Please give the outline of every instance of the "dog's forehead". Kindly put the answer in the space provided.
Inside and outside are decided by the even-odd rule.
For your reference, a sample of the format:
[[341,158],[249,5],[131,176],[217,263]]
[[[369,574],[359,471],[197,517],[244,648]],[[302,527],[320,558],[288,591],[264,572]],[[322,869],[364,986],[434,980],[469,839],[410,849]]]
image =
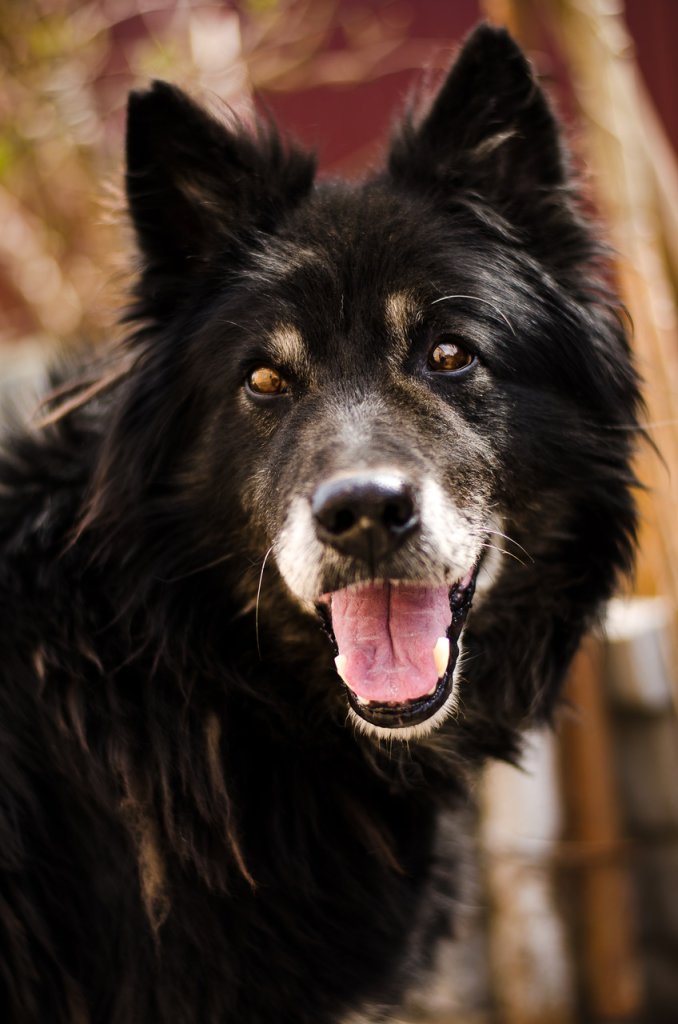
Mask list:
[[332,188],[318,191],[310,202],[302,206],[290,224],[289,238],[297,243],[306,260],[322,267],[342,291],[356,298],[365,294],[369,288],[385,291],[401,290],[404,283],[411,288],[418,272],[429,263],[437,240],[433,238],[440,224],[427,208],[413,197],[408,197],[383,189],[337,185]]
[[[385,292],[381,297],[373,299],[371,314],[372,325],[382,342],[387,342],[388,354],[399,364],[406,358],[410,348],[412,330],[422,318],[420,305],[413,293],[405,288]],[[283,316],[277,319],[267,333],[266,344],[273,359],[280,365],[298,369],[312,375],[310,351],[313,332],[306,329],[308,318],[303,315],[288,319]],[[351,340],[358,343],[365,340],[365,331],[347,329],[341,322],[341,315],[335,329],[336,333],[344,336],[344,344],[350,344]],[[314,346],[314,358],[321,356],[323,347]],[[367,331],[368,339],[373,341],[373,332]],[[383,358],[384,350],[383,344],[380,352]],[[352,346],[354,356],[356,346]]]
[[285,230],[255,255],[252,270],[261,288],[262,299],[267,295],[273,321],[269,334],[269,345],[284,364],[303,361],[305,341],[309,336],[339,336],[356,339],[376,333],[400,353],[407,348],[412,331],[436,292],[431,283],[435,274],[434,247],[394,196],[377,196],[358,190],[325,196],[297,213]]

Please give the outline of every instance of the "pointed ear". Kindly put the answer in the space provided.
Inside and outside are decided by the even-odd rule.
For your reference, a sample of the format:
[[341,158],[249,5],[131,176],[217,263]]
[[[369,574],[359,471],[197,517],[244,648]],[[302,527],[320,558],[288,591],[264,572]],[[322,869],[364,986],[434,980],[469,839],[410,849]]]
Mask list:
[[475,192],[502,205],[523,209],[527,198],[565,184],[567,172],[558,126],[545,95],[539,86],[523,53],[505,30],[482,24],[468,37],[428,113],[418,127],[407,119],[393,143],[389,164],[392,175],[413,185],[426,188],[434,184],[448,192],[463,190]]
[[252,136],[239,127],[231,129],[205,111],[177,87],[156,80],[149,90],[130,93],[128,106],[126,187],[129,209],[148,272],[184,278],[201,268],[215,252],[236,242],[249,228],[270,229],[286,208],[296,204],[311,189],[315,168],[314,157],[293,147],[285,147],[271,126],[259,127]]

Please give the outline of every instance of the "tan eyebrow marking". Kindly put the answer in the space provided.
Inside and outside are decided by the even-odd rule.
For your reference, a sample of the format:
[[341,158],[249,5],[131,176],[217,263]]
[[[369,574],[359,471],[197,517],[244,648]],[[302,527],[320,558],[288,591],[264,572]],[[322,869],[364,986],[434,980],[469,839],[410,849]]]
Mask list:
[[268,335],[268,343],[273,359],[283,367],[297,368],[302,369],[308,365],[308,356],[302,336],[299,330],[291,324],[280,324]]
[[329,261],[323,258],[323,254],[309,247],[300,246],[278,239],[273,247],[269,250],[258,252],[253,258],[253,271],[264,280],[276,280],[290,273],[311,268],[323,268],[329,266]]
[[398,343],[399,355],[404,356],[408,353],[410,345],[409,333],[412,327],[420,317],[420,312],[416,304],[412,293],[407,291],[393,292],[386,298],[384,311],[386,324],[391,334]]

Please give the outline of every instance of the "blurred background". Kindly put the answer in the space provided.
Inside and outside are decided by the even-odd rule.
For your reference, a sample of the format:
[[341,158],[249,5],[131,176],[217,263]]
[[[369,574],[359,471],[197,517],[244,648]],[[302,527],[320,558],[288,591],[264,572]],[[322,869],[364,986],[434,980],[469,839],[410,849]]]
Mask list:
[[637,578],[609,610],[605,628],[589,639],[574,665],[565,706],[553,734],[530,737],[523,771],[494,765],[479,785],[476,842],[468,861],[475,878],[473,897],[460,911],[458,942],[443,945],[435,981],[413,997],[407,1020],[443,1024],[582,1024],[678,1021],[678,744],[675,611],[678,592],[678,332],[676,324],[678,273],[678,59],[678,4],[670,0],[263,0],[192,2],[188,0],[0,0],[0,393],[10,400],[26,380],[35,379],[54,348],[92,346],[117,333],[116,312],[124,296],[128,247],[121,201],[123,114],[128,90],[158,76],[223,99],[244,113],[255,103],[318,151],[323,171],[356,176],[377,161],[391,122],[415,81],[436,79],[449,64],[459,41],[481,16],[508,25],[526,49],[565,120],[587,193],[619,255],[613,269],[634,324],[636,356],[646,383],[649,431],[663,459],[645,445],[639,457],[643,530]]

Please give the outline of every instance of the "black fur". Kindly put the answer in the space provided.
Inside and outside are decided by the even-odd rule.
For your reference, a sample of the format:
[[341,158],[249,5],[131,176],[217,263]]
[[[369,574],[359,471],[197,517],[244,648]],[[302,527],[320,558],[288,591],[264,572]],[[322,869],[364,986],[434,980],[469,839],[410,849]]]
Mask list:
[[[365,1008],[391,1005],[428,961],[459,883],[455,851],[443,840],[443,813],[463,811],[469,777],[487,756],[514,757],[521,727],[548,718],[577,643],[631,561],[635,524],[630,462],[639,398],[622,321],[603,283],[599,247],[573,196],[556,122],[522,55],[504,32],[481,26],[470,38],[428,113],[400,126],[386,167],[361,184],[313,183],[314,160],[263,126],[254,135],[216,121],[174,87],[161,83],[129,99],[127,192],[141,255],[128,344],[115,363],[82,371],[40,426],[8,439],[0,467],[0,780],[0,1018],[8,1023],[331,1024]],[[497,511],[512,541],[487,536],[508,549],[496,581],[468,621],[461,713],[423,741],[386,746],[353,732],[320,623],[288,591],[269,551],[283,528],[290,500],[327,472],[348,469],[354,457],[374,466],[377,454],[434,474],[456,501]],[[256,404],[243,395],[247,370],[271,360],[266,338],[281,323],[294,325],[309,349],[309,366],[291,370],[293,397]],[[430,376],[424,359],[431,337],[463,336],[478,356],[474,369],[451,382]],[[403,366],[385,373],[394,348],[383,320],[384,301],[393,292],[413,295],[420,308]],[[336,444],[339,403],[344,419],[359,407],[364,440],[355,450]],[[335,563],[329,590],[365,575],[365,568]]]

